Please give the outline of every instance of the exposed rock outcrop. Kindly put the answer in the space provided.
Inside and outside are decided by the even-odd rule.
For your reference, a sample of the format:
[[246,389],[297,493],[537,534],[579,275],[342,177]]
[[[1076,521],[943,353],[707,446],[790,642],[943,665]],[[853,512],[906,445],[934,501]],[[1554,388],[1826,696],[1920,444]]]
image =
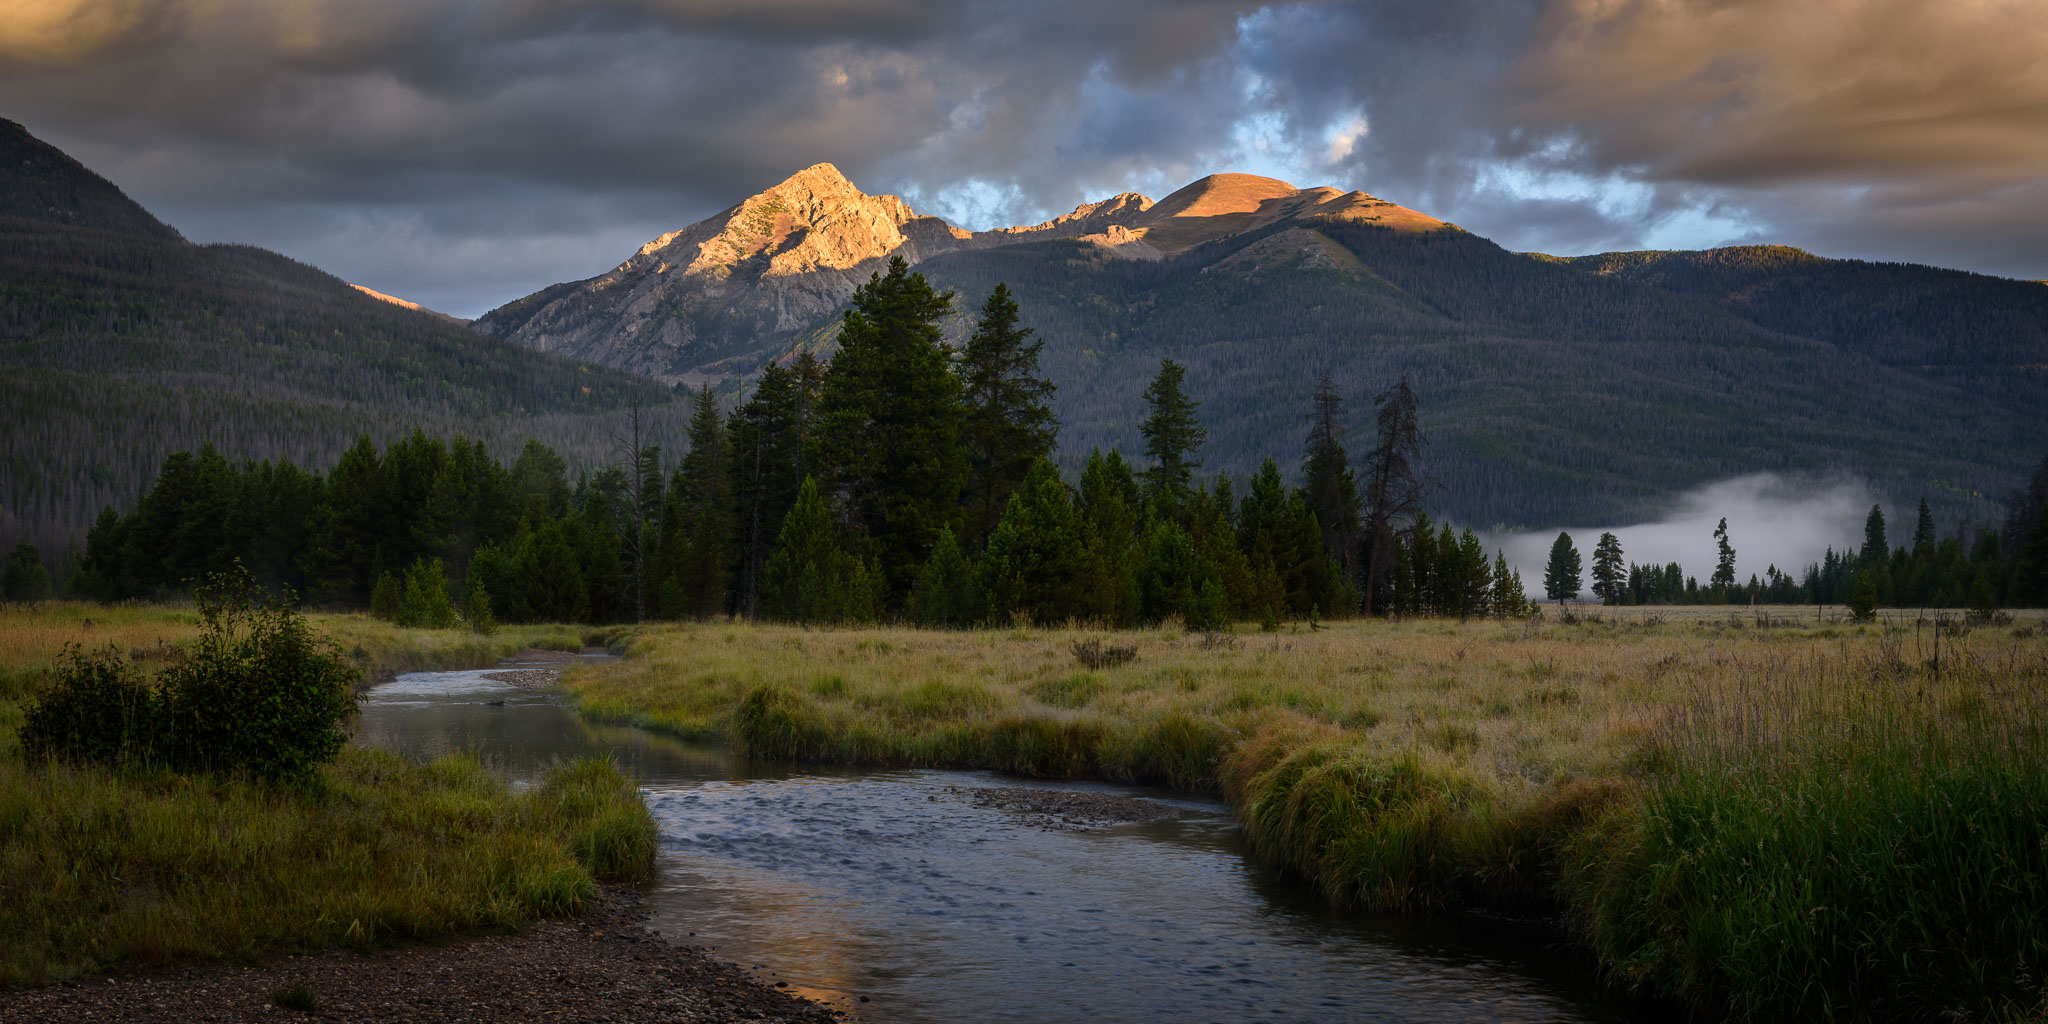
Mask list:
[[1057,239],[1079,239],[1114,259],[1158,260],[1206,242],[1294,218],[1336,215],[1414,229],[1441,226],[1438,221],[1360,193],[1323,189],[1300,190],[1280,180],[1240,174],[1211,175],[1156,203],[1137,193],[1120,194],[1040,224],[974,232],[916,212],[897,196],[865,194],[829,163],[815,164],[712,218],[656,238],[610,272],[587,280],[557,285],[486,313],[473,326],[525,346],[678,380],[698,381],[730,372],[746,373],[822,327],[860,284],[895,255],[915,263],[942,253]]

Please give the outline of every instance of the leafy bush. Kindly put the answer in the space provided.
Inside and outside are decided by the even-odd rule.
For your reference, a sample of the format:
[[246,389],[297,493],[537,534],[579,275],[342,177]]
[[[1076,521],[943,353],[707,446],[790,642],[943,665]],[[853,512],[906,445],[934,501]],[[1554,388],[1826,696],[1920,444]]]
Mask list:
[[65,646],[54,686],[42,693],[28,709],[20,736],[25,753],[34,761],[54,755],[113,765],[148,753],[153,744],[157,696],[114,647],[90,653],[75,643]]
[[273,779],[301,778],[336,754],[347,739],[341,723],[356,708],[358,670],[334,641],[316,634],[287,601],[264,606],[253,600],[253,585],[244,571],[218,575],[194,589],[202,621],[202,632],[181,658],[159,674],[157,702],[161,712],[160,752],[176,767],[225,771]]

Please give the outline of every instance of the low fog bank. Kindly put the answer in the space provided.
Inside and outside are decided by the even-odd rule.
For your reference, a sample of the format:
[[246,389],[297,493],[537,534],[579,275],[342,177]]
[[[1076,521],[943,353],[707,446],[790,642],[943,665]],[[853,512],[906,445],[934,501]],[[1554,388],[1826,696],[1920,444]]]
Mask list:
[[[1761,580],[1769,564],[1797,578],[1807,564],[1820,561],[1827,548],[1855,550],[1861,544],[1865,518],[1878,499],[1865,481],[1845,478],[1802,479],[1759,473],[1713,484],[1680,496],[1661,520],[1649,523],[1566,528],[1581,556],[1583,586],[1580,601],[1592,601],[1592,554],[1601,532],[1614,532],[1622,545],[1625,562],[1659,566],[1676,561],[1705,587],[1719,555],[1713,533],[1721,517],[1726,517],[1736,557],[1736,580],[1745,584],[1753,573]],[[1481,535],[1489,552],[1498,547],[1519,570],[1527,592],[1536,599],[1543,598],[1543,572],[1558,531]],[[1911,534],[1912,517],[1886,507],[1887,535],[1894,547]]]

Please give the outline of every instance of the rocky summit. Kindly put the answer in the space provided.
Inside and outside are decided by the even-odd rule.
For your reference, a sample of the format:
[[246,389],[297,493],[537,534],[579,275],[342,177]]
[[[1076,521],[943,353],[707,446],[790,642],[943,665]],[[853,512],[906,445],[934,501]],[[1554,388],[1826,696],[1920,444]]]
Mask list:
[[829,163],[815,164],[705,221],[657,237],[609,272],[587,280],[556,285],[491,311],[475,322],[476,329],[534,348],[673,379],[746,373],[831,324],[831,316],[868,276],[897,255],[914,264],[941,254],[1056,239],[1078,239],[1110,259],[1158,260],[1209,242],[1304,217],[1332,217],[1412,230],[1441,227],[1443,222],[1363,193],[1324,188],[1302,190],[1279,180],[1243,174],[1217,174],[1199,180],[1157,203],[1133,192],[1117,195],[1040,224],[974,232],[914,211],[897,195],[867,195]]

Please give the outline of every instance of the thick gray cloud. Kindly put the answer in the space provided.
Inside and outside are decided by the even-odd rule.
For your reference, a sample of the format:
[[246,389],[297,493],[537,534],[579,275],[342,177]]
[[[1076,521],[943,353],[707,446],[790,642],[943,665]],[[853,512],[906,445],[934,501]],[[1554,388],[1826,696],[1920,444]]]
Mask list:
[[0,110],[99,169],[192,237],[266,244],[382,290],[467,315],[549,283],[602,271],[649,237],[712,213],[810,163],[830,159],[870,191],[900,191],[917,206],[980,227],[1031,221],[1126,188],[1158,195],[1206,172],[1235,169],[1367,190],[1447,218],[1513,247],[1566,252],[1768,239],[1834,254],[1920,260],[2033,278],[2048,273],[2048,27],[2032,0],[1827,0],[1789,5],[1758,0],[1393,0],[1368,4],[1054,0],[1047,3],[815,0],[16,0],[0,23]]

